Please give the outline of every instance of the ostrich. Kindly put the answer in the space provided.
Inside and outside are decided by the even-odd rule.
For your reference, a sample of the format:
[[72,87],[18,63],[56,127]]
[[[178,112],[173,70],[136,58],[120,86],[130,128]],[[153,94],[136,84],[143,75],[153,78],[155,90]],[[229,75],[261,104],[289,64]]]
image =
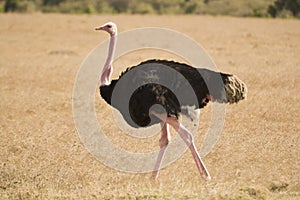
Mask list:
[[[119,79],[111,80],[112,71],[113,71],[112,65],[117,36],[117,25],[111,21],[95,29],[105,31],[110,34],[110,41],[108,55],[100,77],[100,95],[108,104],[119,110],[126,122],[133,127],[146,127],[160,123],[162,128],[159,143],[160,148],[152,174],[153,179],[157,179],[164,154],[170,140],[170,135],[169,126],[173,127],[188,146],[195,161],[197,167],[202,177],[207,180],[211,179],[210,175],[199,154],[196,148],[192,134],[179,120],[180,113],[191,118],[190,109],[191,106],[195,110],[205,107],[209,101],[221,103],[236,103],[246,98],[247,89],[245,84],[234,75],[217,72],[206,69],[198,69],[183,63],[165,60],[148,60],[141,63],[139,65],[128,68],[120,75]],[[135,89],[130,98],[129,105],[125,106],[129,111],[129,116],[117,103],[113,103],[113,92],[118,82],[130,72],[133,72],[131,78],[125,79],[125,88],[137,82],[142,85]],[[190,84],[197,99],[186,99],[180,103],[173,91],[174,90],[184,93],[184,89],[185,85],[184,81]],[[160,71],[162,65],[176,71],[179,76],[166,78],[169,76],[165,71]],[[157,80],[161,80],[168,79],[170,85],[175,85],[171,89],[157,82],[151,82],[153,78]],[[152,109],[154,105],[161,105],[156,109]],[[145,70],[144,66],[148,66],[149,70]],[[117,101],[122,103],[122,99]]]

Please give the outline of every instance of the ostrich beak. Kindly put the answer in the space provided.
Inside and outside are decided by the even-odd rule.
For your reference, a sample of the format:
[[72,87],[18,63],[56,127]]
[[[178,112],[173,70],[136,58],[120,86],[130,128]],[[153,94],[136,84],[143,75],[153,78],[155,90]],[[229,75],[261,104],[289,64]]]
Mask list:
[[96,27],[95,30],[104,30],[102,26],[98,27]]

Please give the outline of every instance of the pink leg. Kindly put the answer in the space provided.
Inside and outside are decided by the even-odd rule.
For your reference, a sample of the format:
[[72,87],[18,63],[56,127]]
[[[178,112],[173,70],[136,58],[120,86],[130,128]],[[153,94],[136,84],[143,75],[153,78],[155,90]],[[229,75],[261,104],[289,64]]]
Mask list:
[[152,178],[157,179],[158,175],[159,175],[159,171],[164,154],[171,137],[170,134],[169,129],[169,125],[165,123],[162,122],[161,124],[162,126],[162,132],[161,137],[159,141],[160,145],[160,149],[156,162],[152,175]]
[[177,123],[179,123],[179,126],[178,133],[188,146],[191,151],[193,157],[196,163],[196,165],[200,173],[204,179],[209,180],[211,179],[210,175],[207,169],[204,164],[204,163],[199,155],[194,143],[194,140],[192,135],[184,126],[177,121]]
[[211,179],[210,175],[203,162],[199,155],[195,146],[193,137],[191,133],[176,119],[170,117],[164,118],[164,116],[160,114],[153,113],[155,116],[162,120],[166,119],[166,123],[170,124],[178,133],[184,141],[189,147],[191,151],[193,157],[196,163],[198,169],[200,173],[204,179],[209,180]]

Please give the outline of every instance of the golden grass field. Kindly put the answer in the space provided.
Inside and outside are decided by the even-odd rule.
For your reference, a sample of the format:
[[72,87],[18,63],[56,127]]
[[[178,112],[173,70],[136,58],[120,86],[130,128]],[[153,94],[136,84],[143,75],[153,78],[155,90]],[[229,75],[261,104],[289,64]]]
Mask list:
[[[299,114],[300,62],[300,20],[243,18],[200,16],[140,16],[118,15],[111,16],[93,15],[27,14],[0,14],[0,92],[1,98],[0,133],[0,199],[296,199],[300,199],[300,118]],[[174,29],[191,37],[204,47],[211,56],[221,71],[234,73],[248,85],[248,100],[235,105],[227,105],[225,125],[221,136],[213,151],[203,159],[210,172],[213,180],[205,182],[199,174],[189,151],[175,162],[161,170],[158,181],[150,180],[151,173],[137,174],[120,172],[105,166],[88,153],[81,142],[75,128],[72,113],[72,92],[77,73],[81,64],[91,50],[101,42],[108,38],[108,34],[95,32],[93,28],[108,21],[113,21],[118,24],[120,32],[134,28],[154,26]],[[137,52],[116,60],[113,77],[117,77],[120,71],[143,60],[151,58],[173,59],[174,55],[153,51]],[[110,118],[101,118],[112,141],[128,149],[138,152],[145,151],[144,143],[133,141],[134,145],[124,141],[121,131],[110,125]],[[210,120],[210,105],[202,111],[196,146],[201,147],[201,142]],[[97,94],[95,106],[99,117],[111,110]],[[148,143],[150,149],[158,149],[159,134]]]

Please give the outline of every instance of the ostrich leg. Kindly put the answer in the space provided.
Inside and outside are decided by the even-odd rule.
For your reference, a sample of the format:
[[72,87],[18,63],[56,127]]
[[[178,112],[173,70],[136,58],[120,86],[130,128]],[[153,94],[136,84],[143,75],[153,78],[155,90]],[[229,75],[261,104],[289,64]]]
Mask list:
[[183,125],[178,122],[178,120],[170,119],[172,120],[171,124],[174,128],[176,127],[180,127],[176,130],[178,130],[178,133],[188,146],[191,151],[193,157],[196,163],[196,165],[200,173],[204,179],[209,180],[211,179],[210,175],[199,154],[196,148],[194,143],[194,139],[192,135]]
[[152,174],[152,178],[157,179],[158,175],[159,175],[159,171],[161,164],[162,160],[164,156],[165,151],[170,140],[170,138],[169,125],[166,123],[162,122],[161,124],[162,128],[162,132],[161,137],[159,141],[160,146],[160,150],[158,155],[154,169]]
[[196,165],[200,173],[204,179],[209,180],[211,179],[210,175],[198,153],[194,143],[194,139],[193,136],[177,119],[170,117],[165,118],[164,115],[155,113],[152,112],[152,114],[162,120],[162,121],[165,120],[165,122],[169,124],[175,129],[184,141],[188,146],[191,151],[193,157],[196,163]]

